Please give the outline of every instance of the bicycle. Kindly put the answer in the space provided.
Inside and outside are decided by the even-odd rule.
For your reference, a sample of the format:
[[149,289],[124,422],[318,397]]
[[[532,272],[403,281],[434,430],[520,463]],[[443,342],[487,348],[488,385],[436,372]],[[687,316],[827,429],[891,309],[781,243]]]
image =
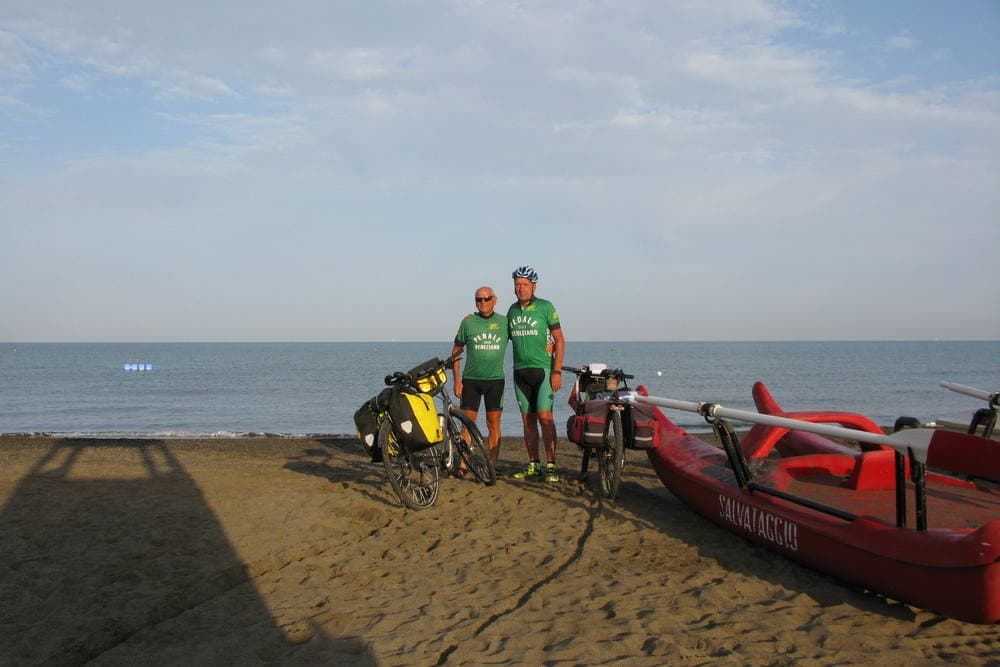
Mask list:
[[399,430],[388,410],[381,410],[378,415],[377,446],[391,486],[404,505],[412,509],[419,510],[432,506],[437,498],[442,471],[455,475],[461,468],[460,459],[476,479],[489,487],[496,482],[495,473],[484,438],[475,423],[455,405],[446,389],[447,382],[445,370],[461,357],[455,355],[444,360],[433,358],[406,372],[396,372],[386,376],[384,381],[387,386],[398,391],[412,391],[436,397],[441,400],[441,410],[438,414],[444,437],[443,442],[419,449],[408,445],[407,441],[398,437]]
[[606,498],[613,499],[618,492],[625,462],[625,447],[636,448],[631,404],[625,400],[624,395],[632,391],[627,385],[627,380],[635,378],[620,369],[609,369],[603,364],[594,363],[578,368],[563,365],[562,370],[577,375],[569,401],[575,413],[567,423],[567,437],[582,448],[583,456],[579,480],[586,481],[591,457],[596,456],[600,473],[601,491]]

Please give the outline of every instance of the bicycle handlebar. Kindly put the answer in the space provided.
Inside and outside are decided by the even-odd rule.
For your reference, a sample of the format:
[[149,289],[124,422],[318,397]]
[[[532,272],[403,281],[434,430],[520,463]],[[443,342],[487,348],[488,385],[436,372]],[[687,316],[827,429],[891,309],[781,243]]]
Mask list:
[[614,377],[620,380],[623,379],[634,379],[634,375],[625,373],[622,369],[605,369],[597,373],[592,373],[589,369],[577,368],[569,366],[562,366],[563,371],[571,372],[579,376],[580,375],[589,374],[602,376],[607,378]]
[[[384,385],[391,386],[401,384],[413,384],[415,380],[408,372],[397,371],[384,377]],[[455,362],[459,361],[462,355],[460,351],[443,360],[437,360],[436,369],[442,369],[447,370],[452,368]]]
[[397,371],[389,375],[386,375],[384,379],[384,385],[391,386],[410,381],[409,376],[405,373]]

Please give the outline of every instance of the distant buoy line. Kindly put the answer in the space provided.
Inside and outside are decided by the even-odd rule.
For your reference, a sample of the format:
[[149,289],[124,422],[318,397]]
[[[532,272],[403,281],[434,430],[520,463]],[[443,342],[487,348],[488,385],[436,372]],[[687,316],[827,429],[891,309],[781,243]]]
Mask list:
[[123,371],[129,372],[148,371],[152,371],[154,368],[151,363],[134,363],[130,362],[126,363],[122,366]]

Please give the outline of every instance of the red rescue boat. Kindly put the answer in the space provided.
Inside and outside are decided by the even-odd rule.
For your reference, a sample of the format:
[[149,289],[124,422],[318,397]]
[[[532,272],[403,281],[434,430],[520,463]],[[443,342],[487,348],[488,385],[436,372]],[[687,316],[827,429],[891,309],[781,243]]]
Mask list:
[[[841,412],[784,412],[761,382],[752,389],[759,413],[733,410],[711,403],[693,403],[640,395],[634,399],[662,407],[701,413],[712,423],[724,446],[721,450],[690,435],[657,410],[661,431],[660,443],[647,454],[665,487],[690,507],[721,526],[809,566],[888,597],[964,621],[989,624],[1000,620],[1000,489],[1000,443],[980,436],[926,428],[907,429],[888,435],[864,415]],[[755,424],[739,443],[728,419]],[[860,443],[861,450],[841,444],[845,438]]]

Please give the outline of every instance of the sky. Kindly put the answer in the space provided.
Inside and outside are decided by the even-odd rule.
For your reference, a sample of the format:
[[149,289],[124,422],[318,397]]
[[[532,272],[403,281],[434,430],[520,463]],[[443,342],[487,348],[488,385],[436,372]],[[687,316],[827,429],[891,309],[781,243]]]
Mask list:
[[501,313],[513,302],[511,271],[527,263],[540,274],[537,294],[556,304],[567,341],[1000,339],[1000,2],[894,0],[409,1],[385,2],[269,1],[0,0],[0,341],[450,341],[481,284],[496,288]]

